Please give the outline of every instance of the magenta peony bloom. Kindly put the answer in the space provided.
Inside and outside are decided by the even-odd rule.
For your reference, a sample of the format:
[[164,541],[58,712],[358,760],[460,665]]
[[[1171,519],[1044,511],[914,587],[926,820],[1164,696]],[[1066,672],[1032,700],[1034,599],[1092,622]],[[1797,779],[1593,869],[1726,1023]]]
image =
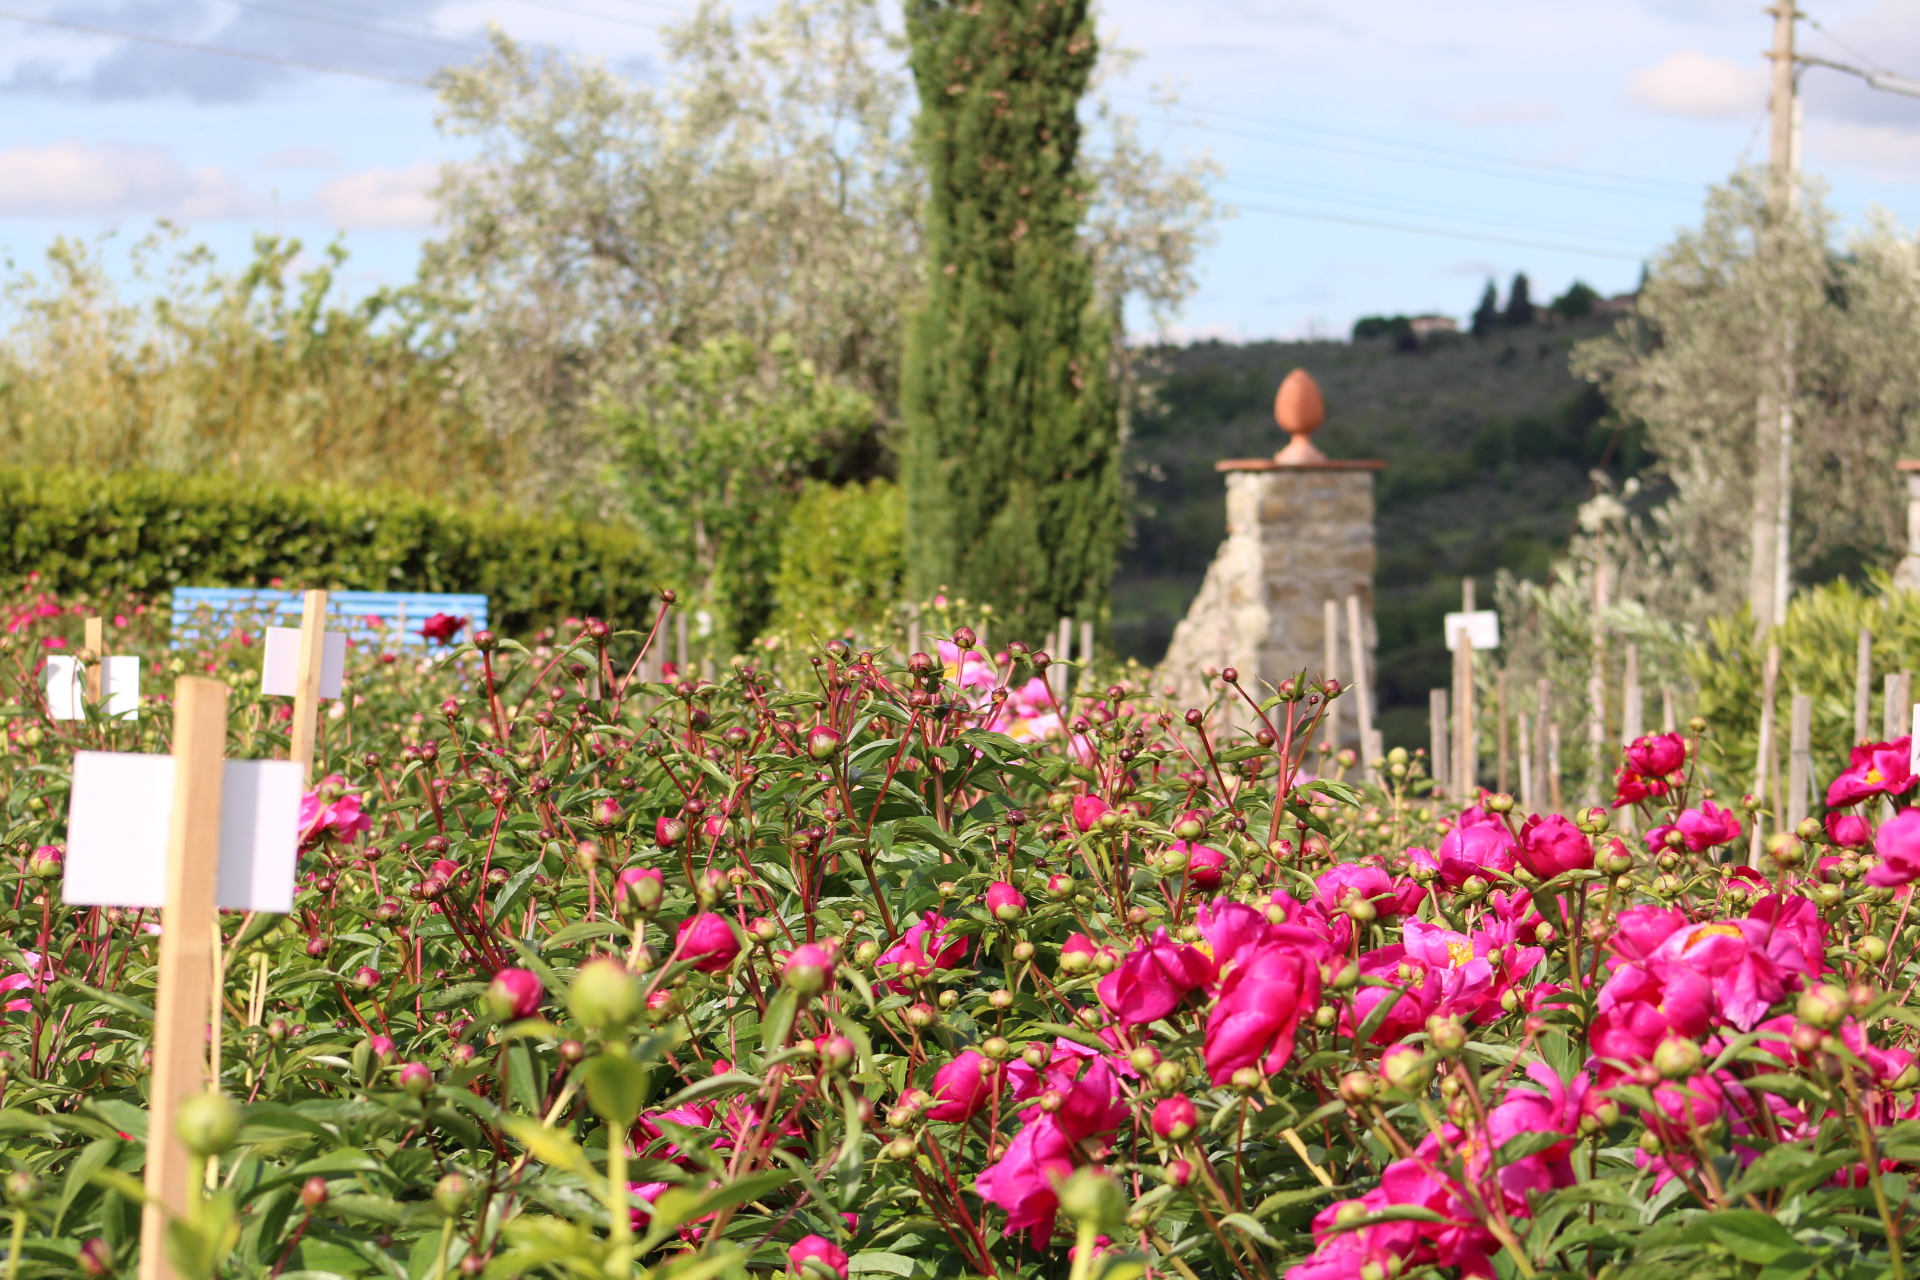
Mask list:
[[1613,948],[1631,962],[1642,963],[1648,961],[1664,941],[1687,923],[1685,915],[1677,909],[1643,905],[1629,908],[1618,913],[1612,938]]
[[1889,742],[1857,746],[1852,749],[1849,767],[1836,778],[1829,788],[1825,803],[1829,809],[1848,806],[1876,795],[1901,796],[1912,790],[1916,780],[1910,769],[1911,736],[1902,736]]
[[992,1063],[976,1050],[968,1049],[937,1070],[931,1086],[931,1095],[937,1102],[924,1113],[931,1120],[964,1123],[985,1107],[995,1092]]
[[1219,850],[1182,840],[1173,842],[1172,849],[1188,854],[1188,879],[1192,886],[1203,891],[1212,891],[1219,886],[1228,863],[1226,855]]
[[454,638],[468,623],[469,619],[463,616],[456,616],[437,611],[424,621],[418,633],[432,643],[451,644]]
[[807,1263],[811,1262],[823,1265],[843,1280],[849,1275],[849,1256],[836,1245],[819,1235],[809,1234],[791,1246],[788,1252],[789,1268],[796,1277],[803,1276],[807,1270]]
[[725,969],[740,952],[741,947],[730,923],[718,914],[706,912],[690,918],[681,924],[676,937],[676,948],[681,959],[691,960],[696,970],[710,973]]
[[1688,848],[1696,853],[1737,840],[1742,833],[1741,824],[1729,810],[1717,806],[1710,800],[1704,800],[1699,807],[1683,811],[1676,823]]
[[1143,946],[1127,954],[1118,969],[1101,979],[1096,988],[1103,1004],[1128,1025],[1150,1023],[1168,1015],[1190,991],[1214,980],[1215,965],[1200,949],[1173,941],[1163,927]]
[[1907,808],[1879,827],[1874,838],[1874,849],[1881,861],[1866,872],[1865,881],[1870,886],[1889,887],[1907,884],[1920,878],[1920,809]]
[[1022,1126],[1000,1160],[983,1171],[976,1180],[976,1190],[987,1201],[1003,1208],[1008,1216],[1005,1235],[1023,1229],[1032,1230],[1034,1241],[1044,1244],[1052,1236],[1058,1205],[1055,1185],[1073,1172],[1075,1145],[1051,1116],[1041,1112],[1033,1122]]
[[1873,840],[1872,827],[1866,818],[1856,814],[1830,810],[1823,821],[1830,840],[1836,845],[1843,848],[1860,849],[1867,847]]
[[302,796],[299,820],[301,845],[306,846],[326,836],[349,842],[354,835],[371,831],[371,818],[363,811],[359,796],[345,793],[346,781],[342,775],[328,775],[314,791]]
[[1339,1027],[1343,1035],[1354,1035],[1382,1002],[1393,1002],[1370,1038],[1370,1044],[1390,1045],[1424,1028],[1426,1018],[1435,1012],[1443,995],[1443,975],[1400,944],[1393,944],[1362,954],[1358,963],[1362,977],[1375,977],[1391,983],[1392,987],[1362,986],[1354,992],[1350,1011],[1342,1011]]
[[1197,1110],[1189,1096],[1183,1093],[1179,1093],[1158,1102],[1153,1112],[1151,1122],[1154,1133],[1163,1138],[1179,1141],[1190,1135],[1199,1123]]
[[1478,808],[1467,811],[1442,840],[1436,858],[1429,855],[1443,883],[1457,889],[1470,877],[1477,875],[1491,881],[1510,873],[1515,864],[1515,840],[1502,821],[1494,815],[1482,815]]
[[1270,926],[1264,942],[1224,962],[1218,998],[1207,1019],[1203,1055],[1211,1081],[1224,1087],[1236,1069],[1253,1066],[1270,1075],[1283,1069],[1291,1058],[1298,1021],[1317,1006],[1320,990],[1319,966],[1323,943],[1309,931],[1288,926]]
[[988,888],[985,898],[988,911],[995,919],[1008,922],[1018,919],[1026,913],[1027,901],[1012,884],[1004,881],[994,881]]
[[1590,840],[1562,815],[1554,814],[1543,818],[1538,815],[1530,817],[1522,828],[1517,859],[1530,872],[1542,881],[1550,880],[1568,871],[1592,869],[1594,862],[1594,851]]
[[1625,757],[1630,768],[1636,773],[1647,779],[1663,779],[1682,768],[1686,759],[1686,741],[1678,732],[1642,736],[1625,748]]
[[1110,806],[1099,797],[1083,795],[1073,798],[1071,809],[1074,824],[1079,831],[1084,833],[1093,829],[1100,817],[1110,811]]
[[1609,807],[1620,808],[1665,796],[1671,788],[1664,779],[1647,777],[1626,766],[1622,766],[1616,773],[1616,794]]
[[485,998],[489,1009],[496,1021],[505,1022],[533,1017],[538,1011],[545,995],[544,987],[540,978],[531,971],[520,968],[506,968],[497,973],[488,988]]
[[[965,938],[948,938],[947,931],[952,922],[937,913],[927,912],[914,925],[910,926],[896,943],[877,958],[876,965],[883,968],[891,966],[898,970],[910,963],[919,974],[928,974],[934,970],[955,968],[964,961],[967,943]],[[891,991],[897,984],[882,982],[882,988]]]

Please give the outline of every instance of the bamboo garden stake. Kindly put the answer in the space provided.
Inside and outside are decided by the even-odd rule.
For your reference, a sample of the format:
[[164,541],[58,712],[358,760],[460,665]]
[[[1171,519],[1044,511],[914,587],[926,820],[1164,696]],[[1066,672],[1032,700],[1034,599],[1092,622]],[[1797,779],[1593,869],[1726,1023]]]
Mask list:
[[187,677],[176,684],[173,757],[175,765],[160,949],[145,1185],[148,1197],[142,1218],[141,1280],[174,1280],[164,1241],[167,1218],[186,1215],[191,1206],[190,1155],[173,1128],[177,1104],[206,1088],[207,1017],[212,996],[212,931],[215,927],[215,886],[219,860],[228,688],[218,681]]
[[[1330,598],[1324,602],[1323,615],[1324,662],[1323,679],[1337,679],[1339,609],[1336,601]],[[1337,698],[1327,701],[1322,728],[1322,741],[1331,744],[1336,750],[1340,746],[1339,711],[1341,699]]]
[[102,678],[104,665],[107,661],[103,618],[89,617],[85,622],[85,647],[91,655],[87,669],[87,696],[92,703],[99,704],[104,684]]
[[1812,775],[1811,735],[1812,698],[1805,694],[1794,694],[1791,706],[1789,772],[1785,830],[1796,830],[1801,822],[1808,816]]
[[1384,755],[1373,725],[1373,698],[1365,657],[1365,642],[1362,630],[1360,602],[1357,594],[1346,597],[1349,648],[1353,675],[1361,753],[1365,764],[1371,769],[1372,762]]
[[289,758],[301,765],[303,782],[310,784],[314,758],[322,674],[325,657],[325,624],[328,593],[324,590],[308,590],[304,596]]
[[1856,743],[1868,741],[1870,732],[1872,643],[1872,632],[1863,626],[1858,633],[1854,697],[1854,738]]

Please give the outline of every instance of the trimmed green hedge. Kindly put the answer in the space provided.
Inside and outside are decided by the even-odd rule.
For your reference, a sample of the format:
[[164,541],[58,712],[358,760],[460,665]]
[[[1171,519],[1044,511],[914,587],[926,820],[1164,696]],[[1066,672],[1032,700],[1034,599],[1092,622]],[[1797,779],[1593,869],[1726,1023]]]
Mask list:
[[560,518],[460,508],[396,491],[269,485],[225,477],[136,471],[95,477],[72,472],[0,469],[0,576],[18,578],[37,570],[42,586],[59,593],[160,595],[175,586],[267,586],[278,577],[289,587],[394,591],[481,592],[489,594],[492,624],[504,633],[520,633],[567,616],[596,615],[627,627],[642,622],[654,591],[654,559],[642,538],[628,530]]

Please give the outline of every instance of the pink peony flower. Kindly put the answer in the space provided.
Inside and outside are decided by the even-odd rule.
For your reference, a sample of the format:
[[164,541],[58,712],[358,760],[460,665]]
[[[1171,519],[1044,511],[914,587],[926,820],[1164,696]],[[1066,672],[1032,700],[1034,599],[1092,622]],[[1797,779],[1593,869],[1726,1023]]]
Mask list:
[[[344,793],[346,781],[342,775],[328,775],[314,792],[303,795],[300,812],[300,841],[303,847],[327,836],[346,841],[371,829],[370,816],[364,813],[358,796]],[[330,800],[322,798],[329,793],[337,797]]]
[[1852,749],[1849,767],[1836,778],[1829,788],[1825,803],[1829,809],[1848,806],[1876,795],[1901,796],[1912,790],[1916,780],[1910,769],[1911,736],[1903,736],[1889,742],[1856,746]]
[[1074,824],[1080,832],[1085,833],[1093,829],[1101,816],[1110,811],[1110,806],[1099,797],[1084,795],[1073,798],[1071,809]]
[[964,1123],[985,1107],[995,1093],[993,1064],[976,1050],[968,1049],[937,1070],[930,1091],[936,1103],[924,1113],[932,1120]]
[[712,973],[725,969],[740,952],[741,947],[730,923],[717,913],[705,912],[690,918],[681,924],[676,937],[676,949],[681,959],[690,960],[697,971]]
[[1622,808],[1665,796],[1671,788],[1664,779],[1645,777],[1626,765],[1616,771],[1616,793],[1611,803],[1611,808]]
[[[947,931],[952,922],[937,913],[928,912],[906,930],[897,943],[877,957],[876,965],[881,968],[892,967],[897,971],[910,963],[919,974],[928,974],[937,969],[953,969],[964,961],[967,945],[966,938],[948,938]],[[899,984],[883,982],[881,988],[891,991]]]
[[809,1234],[791,1246],[788,1252],[789,1269],[796,1278],[807,1274],[809,1262],[825,1267],[842,1280],[848,1276],[850,1263],[848,1255],[837,1246],[819,1235]]
[[1370,1038],[1370,1043],[1387,1046],[1423,1028],[1427,1017],[1436,1011],[1443,994],[1443,976],[1424,961],[1409,954],[1403,945],[1393,944],[1365,953],[1359,959],[1361,977],[1378,977],[1392,986],[1363,986],[1354,991],[1350,1009],[1342,1011],[1340,1029],[1343,1035],[1353,1036],[1383,1002],[1392,1002]]
[[1874,849],[1881,861],[1867,871],[1865,882],[1870,886],[1889,887],[1907,884],[1920,877],[1920,809],[1906,808],[1882,825],[1874,836]]
[[983,1199],[1007,1211],[1006,1235],[1025,1229],[1032,1231],[1034,1240],[1042,1245],[1051,1238],[1058,1207],[1055,1185],[1073,1172],[1075,1146],[1052,1117],[1042,1112],[1034,1122],[1021,1126],[1001,1159],[981,1172],[976,1181],[976,1189]]
[[1873,839],[1872,827],[1865,817],[1856,814],[1830,810],[1823,821],[1830,840],[1837,846],[1844,848],[1859,849],[1867,847]]
[[[1443,883],[1457,889],[1469,878],[1476,875],[1491,882],[1510,873],[1515,864],[1515,840],[1503,822],[1496,815],[1484,814],[1476,808],[1468,810],[1442,840],[1436,857],[1427,855]],[[1426,852],[1422,850],[1409,850],[1410,855]]]
[[1627,746],[1624,753],[1628,764],[1634,772],[1646,778],[1664,779],[1684,766],[1686,755],[1686,741],[1678,732],[1642,736]]
[[1682,812],[1675,824],[1682,834],[1687,848],[1696,853],[1737,840],[1742,833],[1741,824],[1729,810],[1719,807],[1710,800],[1704,800],[1698,808],[1690,808]]
[[1319,964],[1324,944],[1310,932],[1288,926],[1271,926],[1264,940],[1223,962],[1218,998],[1207,1019],[1203,1052],[1210,1080],[1223,1087],[1236,1070],[1254,1066],[1270,1075],[1283,1069],[1291,1058],[1299,1019],[1317,1006],[1320,992]]
[[1163,927],[1147,943],[1126,955],[1119,968],[1099,981],[1097,990],[1102,1002],[1126,1025],[1149,1024],[1169,1014],[1187,993],[1215,979],[1215,964],[1198,948],[1174,942]]
[[455,616],[437,611],[422,623],[419,633],[431,643],[451,644],[454,638],[468,623],[469,619],[462,616]]
[[1562,815],[1554,814],[1543,818],[1538,815],[1530,817],[1522,828],[1517,859],[1526,869],[1542,881],[1550,880],[1568,871],[1592,869],[1594,862],[1594,851],[1590,840]]

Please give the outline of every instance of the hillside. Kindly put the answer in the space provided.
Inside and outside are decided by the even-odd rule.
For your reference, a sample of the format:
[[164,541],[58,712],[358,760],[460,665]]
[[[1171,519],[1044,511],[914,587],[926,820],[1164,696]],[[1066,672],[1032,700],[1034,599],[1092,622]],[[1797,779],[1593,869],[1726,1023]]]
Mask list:
[[1220,458],[1270,455],[1285,441],[1272,419],[1272,400],[1280,380],[1295,366],[1309,370],[1324,391],[1329,416],[1314,440],[1330,456],[1385,458],[1379,489],[1377,590],[1381,721],[1388,744],[1425,745],[1427,691],[1450,681],[1440,616],[1459,605],[1461,577],[1475,575],[1487,600],[1496,568],[1538,578],[1566,540],[1575,507],[1588,495],[1594,466],[1626,473],[1645,463],[1632,432],[1617,432],[1601,397],[1567,371],[1571,345],[1607,330],[1609,320],[1591,319],[1499,329],[1484,338],[1445,335],[1405,351],[1389,337],[1353,342],[1204,343],[1154,350],[1148,356],[1154,406],[1134,420],[1130,444],[1135,490],[1135,529],[1114,588],[1114,641],[1121,654],[1158,661],[1224,535],[1224,483],[1212,465]]

